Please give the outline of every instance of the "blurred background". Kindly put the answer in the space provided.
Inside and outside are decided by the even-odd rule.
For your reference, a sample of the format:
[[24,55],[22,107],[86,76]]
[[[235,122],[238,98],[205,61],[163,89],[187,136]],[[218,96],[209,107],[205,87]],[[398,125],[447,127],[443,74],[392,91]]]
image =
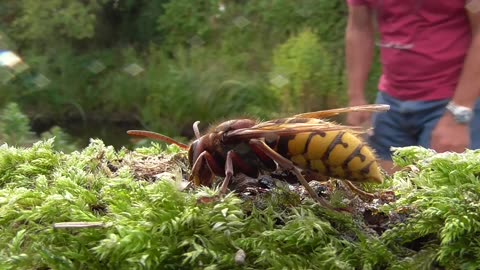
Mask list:
[[[344,53],[344,33],[347,12],[345,1],[319,0],[198,0],[1,0],[0,5],[0,144],[26,146],[42,138],[56,137],[58,150],[69,152],[87,145],[90,138],[101,138],[105,143],[116,147],[131,146],[132,142],[124,132],[129,129],[145,129],[155,131],[186,142],[193,137],[192,122],[201,120],[200,129],[224,119],[246,116],[263,120],[301,112],[346,106],[346,95]],[[373,101],[380,68],[377,60],[369,82],[370,100]]]

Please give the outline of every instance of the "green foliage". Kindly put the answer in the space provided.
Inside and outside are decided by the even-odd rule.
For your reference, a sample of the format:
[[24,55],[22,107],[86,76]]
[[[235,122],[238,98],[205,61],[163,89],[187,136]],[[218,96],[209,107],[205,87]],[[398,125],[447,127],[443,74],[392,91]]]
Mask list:
[[170,0],[158,0],[154,1],[142,0],[124,0],[120,1],[105,1],[101,15],[96,17],[99,22],[97,25],[99,29],[97,37],[101,39],[102,43],[111,44],[125,43],[126,44],[138,43],[147,45],[151,42],[160,42],[164,37],[157,28],[157,22],[164,12],[164,5]]
[[391,230],[386,232],[383,237],[388,243],[397,243],[407,246],[416,243],[417,249],[421,249],[429,256],[414,256],[409,263],[424,264],[426,269],[430,269],[436,262],[447,269],[473,269],[478,268],[480,257],[478,251],[480,247],[480,242],[475,240],[480,234],[480,216],[478,212],[480,197],[480,188],[478,184],[480,179],[480,152],[469,150],[462,154],[452,153],[436,154],[434,151],[417,147],[409,147],[396,150],[394,159],[400,164],[411,166],[409,170],[396,174],[393,180],[398,189],[400,194],[404,194],[397,202],[386,209],[391,211],[397,209],[411,209],[412,213],[407,222],[398,225]]
[[280,46],[275,50],[273,58],[273,70],[271,76],[272,87],[280,91],[282,98],[284,111],[291,113],[300,111],[302,112],[318,110],[325,106],[329,96],[339,93],[341,86],[341,77],[336,77],[333,68],[333,61],[328,51],[322,45],[319,41],[317,36],[310,30],[305,30],[297,36],[291,38],[284,44]]
[[48,43],[61,37],[77,39],[91,38],[94,34],[96,14],[95,13],[99,7],[97,1],[75,1],[53,0],[43,1],[27,0],[23,0],[19,3],[21,15],[17,17],[13,23],[19,38],[23,40],[34,41],[39,42],[43,45],[47,45]]
[[[144,76],[144,81],[150,93],[147,97],[146,105],[141,111],[145,124],[151,129],[174,136],[179,134],[185,129],[190,131],[192,123],[198,120],[205,124],[209,124],[223,118],[248,116],[267,117],[272,115],[268,112],[274,111],[278,103],[277,98],[264,83],[254,77],[250,78],[243,74],[232,76],[233,72],[231,65],[213,53],[202,48],[176,51],[175,57],[177,61],[173,62],[158,52],[150,53],[157,58],[151,58],[148,64],[152,68],[148,70]],[[164,80],[158,80],[158,76],[165,76]]]
[[[77,56],[75,51],[66,48],[55,54],[55,59],[47,59],[43,56],[34,55],[30,58],[30,64],[34,65],[36,71],[22,80],[24,87],[19,91],[22,102],[28,104],[30,108],[41,107],[44,117],[54,117],[59,120],[69,119],[69,117],[79,117],[85,120],[94,114],[96,119],[104,119],[108,116],[102,116],[102,112],[109,110],[111,118],[118,118],[117,113],[122,110],[133,111],[137,105],[143,103],[145,91],[139,82],[141,78],[132,76],[123,70],[131,64],[143,65],[136,52],[128,48],[114,51],[122,55],[117,58],[111,56],[112,51],[97,51]],[[37,80],[43,76],[45,83]]]
[[[22,112],[16,103],[8,103],[0,114],[0,139],[2,143],[15,146],[30,146],[31,144],[39,139],[30,129],[30,122],[28,117],[24,114]],[[62,150],[67,152],[71,152],[79,148],[78,143],[70,135],[66,133],[58,126],[54,126],[49,130],[41,134],[42,139],[48,139],[53,137],[57,137],[54,148],[59,151]]]
[[54,125],[51,129],[41,134],[41,138],[46,140],[50,138],[55,138],[55,140],[54,149],[58,151],[63,151],[67,153],[69,153],[79,149],[80,148],[78,143],[72,136],[65,132],[59,127]]
[[26,115],[22,113],[19,107],[16,103],[8,103],[3,109],[0,115],[0,140],[8,144],[13,145],[21,145],[27,143],[33,139],[33,135],[30,129],[30,123],[29,119]]
[[[0,27],[5,30],[0,41],[8,41],[8,47],[19,47],[18,52],[30,68],[25,74],[9,80],[2,95],[5,101],[16,101],[31,112],[44,118],[64,121],[72,118],[93,119],[116,119],[138,120],[148,128],[176,136],[188,136],[187,128],[195,119],[208,123],[243,114],[255,117],[267,118],[287,113],[279,109],[281,103],[290,111],[302,111],[343,105],[343,100],[331,99],[332,95],[340,96],[344,90],[343,75],[344,68],[343,43],[346,9],[345,3],[325,0],[275,1],[190,1],[186,0],[168,1],[107,1],[53,0],[39,1],[24,0],[20,1],[1,1],[0,6]],[[287,69],[293,93],[298,94],[293,98],[285,98],[286,91],[275,91],[271,82],[272,76]],[[142,71],[134,76],[124,70],[133,65]],[[301,102],[301,96],[310,98],[308,102]],[[289,66],[294,61],[298,66]]]
[[220,0],[193,1],[180,0],[178,1],[169,1],[164,5],[165,13],[158,18],[158,29],[162,32],[168,33],[165,43],[170,47],[173,48],[184,45],[194,46],[202,46],[210,37],[215,31],[215,16],[220,13],[219,8]]

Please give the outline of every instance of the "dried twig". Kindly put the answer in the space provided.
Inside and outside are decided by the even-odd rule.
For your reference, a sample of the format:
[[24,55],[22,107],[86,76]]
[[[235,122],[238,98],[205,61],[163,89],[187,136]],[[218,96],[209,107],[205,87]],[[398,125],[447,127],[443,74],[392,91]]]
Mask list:
[[104,228],[106,227],[104,223],[102,222],[62,222],[58,223],[54,223],[53,228],[56,229],[63,229],[76,228],[80,229],[85,228]]

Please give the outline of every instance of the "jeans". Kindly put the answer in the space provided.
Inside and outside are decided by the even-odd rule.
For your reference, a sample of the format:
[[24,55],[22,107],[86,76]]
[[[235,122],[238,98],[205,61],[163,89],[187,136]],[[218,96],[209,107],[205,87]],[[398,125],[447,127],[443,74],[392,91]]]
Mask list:
[[[426,148],[430,148],[431,135],[433,130],[440,119],[444,114],[446,110],[446,106],[450,100],[426,101],[405,101],[399,100],[383,92],[379,91],[377,96],[376,103],[385,104],[390,105],[390,111],[379,113],[375,113],[372,119],[372,123],[374,131],[372,135],[368,138],[368,142],[380,158],[386,160],[392,160],[390,147],[400,147],[418,145]],[[478,99],[474,110],[474,118],[470,124],[471,138],[471,142],[470,149],[480,149],[480,99]]]

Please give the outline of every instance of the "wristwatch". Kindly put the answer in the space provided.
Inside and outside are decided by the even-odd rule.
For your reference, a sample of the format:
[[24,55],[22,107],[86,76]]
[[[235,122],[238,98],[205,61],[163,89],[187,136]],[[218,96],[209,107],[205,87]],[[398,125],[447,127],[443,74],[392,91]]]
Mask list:
[[452,101],[450,102],[449,102],[446,108],[454,117],[457,123],[464,124],[469,124],[473,117],[473,111],[471,108],[463,106],[457,105]]

